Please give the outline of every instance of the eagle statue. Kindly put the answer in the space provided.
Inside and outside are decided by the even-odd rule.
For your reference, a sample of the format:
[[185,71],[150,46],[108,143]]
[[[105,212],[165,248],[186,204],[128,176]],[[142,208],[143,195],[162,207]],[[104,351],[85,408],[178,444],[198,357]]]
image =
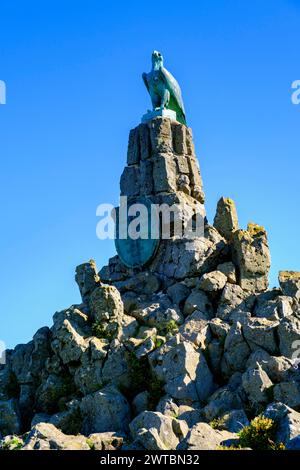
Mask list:
[[180,88],[178,83],[172,75],[163,65],[163,57],[161,53],[155,50],[152,54],[152,69],[149,74],[143,72],[143,79],[152,101],[153,110],[164,109],[169,109],[176,112],[176,120],[186,125],[185,111]]

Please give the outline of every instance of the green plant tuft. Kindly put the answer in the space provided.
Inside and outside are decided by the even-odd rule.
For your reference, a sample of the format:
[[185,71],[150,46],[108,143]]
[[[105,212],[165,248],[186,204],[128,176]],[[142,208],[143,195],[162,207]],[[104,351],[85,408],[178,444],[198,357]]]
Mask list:
[[160,339],[155,336],[153,339],[154,340],[155,348],[156,349],[160,348],[164,343],[162,340],[163,339]]
[[230,445],[232,446],[225,446],[219,445],[221,446],[217,446],[216,450],[229,451],[237,451],[241,449],[242,448],[238,445],[239,446]]
[[173,335],[178,331],[179,327],[175,320],[171,320],[167,322],[162,324],[158,329],[160,334],[163,336],[168,335],[166,334],[171,334]]
[[2,441],[2,443],[0,443],[0,449],[3,450],[10,450],[14,451],[19,450],[23,447],[23,442],[17,437],[13,437],[10,441],[6,442]]
[[117,332],[117,327],[112,328],[108,328],[103,325],[103,324],[99,322],[96,322],[92,324],[92,330],[95,336],[100,339],[106,339],[110,342],[114,339],[115,339]]
[[90,449],[91,450],[95,450],[95,445],[93,441],[91,440],[93,439],[88,439],[90,438],[86,439],[86,442]]
[[[133,397],[146,389],[149,393],[149,409],[154,410],[157,404],[164,393],[163,388],[163,382],[157,379],[151,372],[150,366],[147,358],[146,357],[139,359],[136,356],[133,351],[126,351],[126,357],[128,365],[131,371],[132,381],[130,393]],[[128,390],[127,393],[128,396]]]
[[279,444],[275,443],[276,433],[276,425],[273,420],[260,415],[255,418],[251,421],[250,425],[245,427],[238,433],[240,446],[243,447],[249,447],[254,450],[284,450],[285,448],[284,444],[280,443]]
[[216,418],[212,420],[209,424],[213,429],[222,429],[224,425],[224,420],[220,418]]

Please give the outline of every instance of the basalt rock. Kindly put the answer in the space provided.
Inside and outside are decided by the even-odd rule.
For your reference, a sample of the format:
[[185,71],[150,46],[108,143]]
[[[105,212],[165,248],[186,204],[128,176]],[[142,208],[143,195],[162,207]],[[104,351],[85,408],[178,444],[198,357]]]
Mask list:
[[237,439],[237,435],[233,433],[226,431],[221,431],[213,429],[209,424],[205,423],[199,423],[192,428],[189,432],[187,436],[177,447],[178,450],[186,450],[190,451],[203,450],[217,450],[221,445],[229,447]]
[[231,199],[222,197],[218,202],[217,206],[217,210],[214,221],[214,226],[221,234],[225,239],[229,240],[234,232],[239,228],[238,223],[238,218],[236,209],[234,201]]
[[279,280],[280,286],[284,295],[294,298],[299,301],[300,299],[300,272],[286,271],[280,271],[279,276]]
[[[179,205],[198,209],[202,219],[201,231],[196,233],[197,221],[181,209],[177,218],[171,218],[170,237],[160,239],[152,256],[145,264],[134,268],[126,266],[117,254],[98,273],[93,260],[77,266],[75,277],[83,302],[55,313],[52,328],[42,327],[28,344],[21,344],[6,353],[6,364],[0,364],[0,431],[2,448],[49,449],[143,450],[212,449],[237,443],[236,433],[256,415],[263,413],[277,424],[277,440],[292,449],[300,448],[300,374],[299,370],[300,318],[300,273],[285,271],[279,274],[280,288],[268,289],[270,258],[267,236],[264,228],[250,223],[245,231],[239,228],[234,201],[226,197],[219,201],[213,227],[205,217],[203,185],[190,129],[183,124],[164,117],[159,117],[130,131],[126,169],[121,178],[121,194],[128,197],[129,205],[139,197],[148,197],[154,204]],[[174,231],[177,221],[185,228],[190,223],[195,236],[177,236]]]
[[238,268],[239,285],[246,291],[265,291],[268,287],[268,275],[271,263],[267,235],[264,228],[254,224],[248,224],[248,230],[236,230],[232,237],[233,260]]

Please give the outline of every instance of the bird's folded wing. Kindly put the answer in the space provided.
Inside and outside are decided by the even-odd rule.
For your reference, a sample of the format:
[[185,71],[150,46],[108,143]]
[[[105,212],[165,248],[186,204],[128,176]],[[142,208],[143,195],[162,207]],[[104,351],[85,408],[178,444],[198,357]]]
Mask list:
[[182,112],[185,116],[185,111],[182,97],[181,92],[181,90],[178,83],[171,73],[166,70],[165,68],[161,68],[160,71],[160,75],[162,79],[171,93],[173,94],[173,96],[177,102],[178,106],[182,111]]

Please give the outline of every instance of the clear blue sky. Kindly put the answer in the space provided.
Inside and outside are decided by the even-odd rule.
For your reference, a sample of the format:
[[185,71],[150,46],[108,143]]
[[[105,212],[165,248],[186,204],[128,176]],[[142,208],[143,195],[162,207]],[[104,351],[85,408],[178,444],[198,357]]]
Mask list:
[[102,202],[117,203],[119,191],[119,178],[125,163],[128,132],[151,104],[141,79],[141,72],[150,70],[150,56],[153,49],[161,50],[165,57],[165,64],[181,84],[189,124],[193,129],[206,192],[208,217],[212,221],[217,201],[222,194],[236,200],[241,228],[250,220],[266,226],[272,251],[271,285],[276,285],[278,269],[300,270],[299,235],[299,143],[300,107],[291,104],[291,83],[300,77],[299,55],[300,23],[300,0],[236,0],[166,1],[159,3],[135,1],[24,1],[1,2],[0,53],[0,79],[7,83],[7,104],[0,107],[1,205],[1,298],[0,337],[10,348],[20,342],[27,342],[40,326],[51,325],[53,313],[81,300],[74,279],[75,266],[93,257],[100,268],[115,253],[113,241],[101,241],[96,238],[96,206]]

